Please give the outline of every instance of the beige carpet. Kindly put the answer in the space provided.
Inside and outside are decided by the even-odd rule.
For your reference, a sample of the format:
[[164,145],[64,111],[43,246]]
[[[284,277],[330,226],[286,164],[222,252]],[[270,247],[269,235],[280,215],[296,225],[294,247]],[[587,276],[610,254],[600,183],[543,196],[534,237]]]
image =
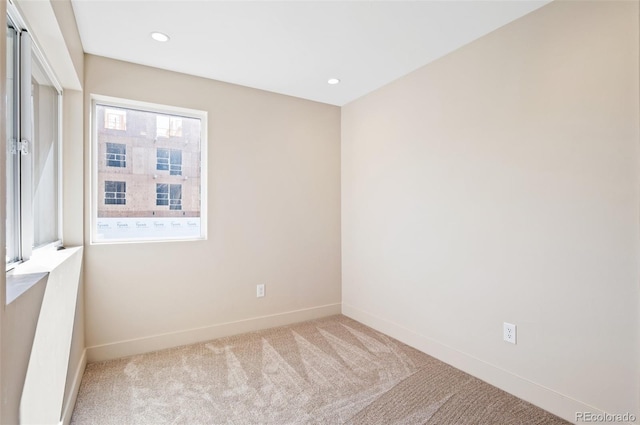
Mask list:
[[243,424],[567,424],[563,420],[344,316],[332,317],[118,360],[89,364],[84,375],[71,424]]

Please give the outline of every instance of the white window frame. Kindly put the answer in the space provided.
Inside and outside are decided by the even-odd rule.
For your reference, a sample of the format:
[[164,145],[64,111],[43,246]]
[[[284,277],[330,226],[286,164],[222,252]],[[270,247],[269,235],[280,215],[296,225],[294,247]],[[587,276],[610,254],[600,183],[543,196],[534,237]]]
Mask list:
[[[207,240],[207,173],[208,167],[207,163],[208,153],[208,113],[204,111],[180,107],[126,99],[96,94],[90,94],[90,134],[91,140],[89,152],[90,158],[90,173],[91,177],[90,192],[90,244],[95,245],[133,243],[148,243]],[[200,153],[200,236],[191,238],[174,238],[170,237],[150,239],[120,239],[98,240],[97,236],[98,202],[104,200],[104,188],[98,187],[98,132],[96,108],[97,103],[106,107],[117,107],[170,115],[199,119],[201,124]]]
[[[31,54],[36,57],[42,69],[58,93],[57,100],[57,138],[55,146],[57,153],[57,239],[42,246],[34,247],[34,236],[33,183],[30,179],[33,173],[31,161],[20,161],[19,179],[17,193],[20,200],[17,207],[18,217],[14,223],[6,223],[12,226],[18,247],[17,259],[5,265],[7,273],[21,263],[30,259],[34,253],[55,248],[62,245],[63,225],[63,181],[62,172],[63,166],[62,143],[63,108],[63,88],[35,40],[30,35],[32,31],[13,3],[7,1],[7,25],[12,24],[17,31],[18,45],[18,53],[15,59],[18,63],[18,69],[14,78],[18,78],[22,82],[26,78],[29,84],[21,84],[16,93],[17,97],[11,107],[18,105],[17,112],[19,116],[17,120],[20,141],[15,147],[20,150],[24,149],[29,155],[33,155],[34,145],[30,129],[26,129],[25,121],[31,116],[30,105],[25,105],[24,98],[31,98]],[[11,196],[7,191],[6,196]]]

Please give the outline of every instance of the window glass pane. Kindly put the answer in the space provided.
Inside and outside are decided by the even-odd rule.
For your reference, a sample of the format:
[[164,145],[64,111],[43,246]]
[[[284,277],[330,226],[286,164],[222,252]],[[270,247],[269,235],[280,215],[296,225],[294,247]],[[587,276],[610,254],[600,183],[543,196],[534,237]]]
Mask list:
[[171,117],[170,120],[170,136],[173,137],[181,137],[182,135],[182,118],[178,117]]
[[157,115],[156,120],[156,133],[157,137],[169,137],[170,121],[170,120],[169,116],[159,115]]
[[126,130],[126,111],[121,109],[111,108],[107,108],[104,113],[104,129],[121,130]]
[[106,154],[107,166],[112,167],[126,167],[126,145],[122,144],[114,143],[106,143]]
[[169,185],[167,184],[157,184],[156,187],[156,204],[157,206],[161,206],[168,205],[169,191]]
[[[199,112],[190,117],[166,112],[171,108],[163,108],[161,113],[138,107],[127,108],[124,100],[116,106],[96,101],[94,105],[95,129],[93,142],[97,153],[96,178],[98,197],[94,214],[96,218],[92,233],[94,242],[111,241],[180,239],[199,239],[203,237],[201,209],[201,143],[203,127]],[[115,132],[105,126],[109,121],[104,118],[108,111],[117,109],[124,112],[127,124],[124,130]],[[124,166],[113,165],[122,160]]]
[[158,170],[165,171],[169,170],[169,149],[159,149],[161,148],[157,149],[157,162],[156,169]]
[[118,181],[105,181],[104,202],[105,205],[126,205],[126,182]]
[[36,56],[32,54],[32,96],[31,100],[33,145],[31,154],[33,178],[33,201],[34,237],[33,246],[38,247],[59,240],[58,223],[58,170],[59,160],[58,156],[59,138],[58,119],[59,93],[47,75],[42,65]]
[[170,191],[169,195],[170,199],[169,206],[170,204],[170,210],[182,210],[182,185],[178,184],[171,184],[170,187]]
[[170,175],[182,175],[182,150],[170,150]]
[[19,219],[19,157],[17,153],[17,106],[17,31],[10,25],[7,29],[6,52],[6,74],[7,78],[6,85],[6,150],[7,154],[6,161],[6,262],[10,263],[19,260],[19,230],[20,226]]

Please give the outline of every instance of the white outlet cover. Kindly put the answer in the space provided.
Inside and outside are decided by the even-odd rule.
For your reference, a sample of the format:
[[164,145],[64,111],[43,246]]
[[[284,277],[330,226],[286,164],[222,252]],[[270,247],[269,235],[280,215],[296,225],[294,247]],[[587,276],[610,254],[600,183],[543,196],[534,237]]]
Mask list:
[[510,323],[504,322],[503,327],[503,337],[504,341],[514,344],[516,344],[516,325]]
[[264,297],[265,295],[265,285],[263,284],[258,284],[257,287],[256,292],[256,296],[259,297]]

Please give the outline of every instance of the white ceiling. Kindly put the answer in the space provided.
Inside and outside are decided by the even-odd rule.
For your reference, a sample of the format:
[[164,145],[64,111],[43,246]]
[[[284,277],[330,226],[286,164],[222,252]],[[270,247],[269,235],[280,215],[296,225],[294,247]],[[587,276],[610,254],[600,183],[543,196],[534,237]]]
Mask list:
[[[84,49],[88,53],[185,73],[336,105],[344,105],[546,4],[547,0],[525,1],[513,0],[491,1],[281,1],[147,0],[72,0],[73,7]],[[172,38],[167,44],[154,41],[148,36],[153,31],[164,32]],[[337,85],[328,85],[327,80],[334,77],[342,81]]]

